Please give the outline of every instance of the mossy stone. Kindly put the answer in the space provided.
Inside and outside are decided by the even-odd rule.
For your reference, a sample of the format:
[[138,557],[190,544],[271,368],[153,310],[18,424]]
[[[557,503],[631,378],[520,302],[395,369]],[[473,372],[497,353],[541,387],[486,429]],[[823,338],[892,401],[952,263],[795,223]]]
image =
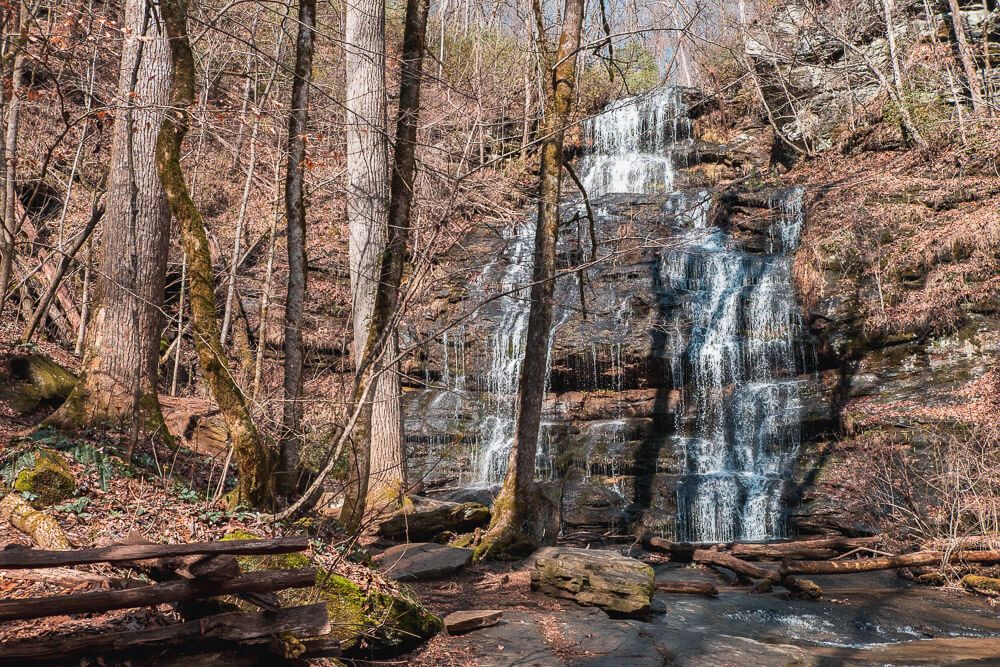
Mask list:
[[40,354],[18,354],[5,359],[6,373],[12,381],[0,388],[0,398],[8,403],[12,409],[21,414],[31,414],[43,403],[57,404],[65,400],[72,390],[76,382],[75,375],[59,364]]
[[[339,640],[344,650],[359,649],[362,636],[373,654],[384,654],[403,651],[440,632],[443,627],[442,621],[422,607],[418,601],[406,593],[397,597],[373,590],[366,591],[359,585],[340,575],[318,567],[315,585],[310,589],[292,589],[279,592],[279,598],[284,606],[311,604],[319,599],[326,603],[331,627],[330,637]],[[240,565],[244,571],[268,569],[296,569],[312,566],[309,558],[299,553],[279,555],[238,557]],[[238,529],[226,535],[223,540],[248,539],[260,539],[256,534]]]
[[20,471],[15,481],[14,489],[19,492],[27,492],[34,495],[36,504],[43,506],[49,506],[68,499],[74,496],[76,491],[76,483],[71,469],[65,458],[55,450],[49,449],[40,449],[35,452],[35,461],[33,465]]

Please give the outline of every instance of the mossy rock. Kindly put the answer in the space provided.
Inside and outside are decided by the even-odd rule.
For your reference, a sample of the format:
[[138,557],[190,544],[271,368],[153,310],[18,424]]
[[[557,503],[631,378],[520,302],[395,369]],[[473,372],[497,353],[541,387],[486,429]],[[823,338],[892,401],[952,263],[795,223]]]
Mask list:
[[15,411],[21,414],[30,414],[44,404],[58,405],[68,397],[76,382],[76,376],[61,365],[40,354],[18,354],[5,357],[2,362],[2,370],[7,379],[0,388],[0,399],[6,402]]
[[14,489],[19,492],[27,492],[35,496],[35,503],[40,506],[50,506],[73,497],[76,491],[76,485],[75,478],[67,461],[60,453],[51,449],[39,449],[34,454],[35,460],[33,464],[23,469],[18,473],[14,485]]
[[1000,579],[978,575],[968,574],[962,578],[962,584],[971,589],[981,594],[993,596],[1000,596]]
[[[284,606],[311,604],[320,599],[327,605],[331,627],[330,637],[339,640],[345,653],[378,657],[398,654],[409,650],[443,629],[442,621],[428,611],[413,597],[405,593],[397,597],[373,590],[364,590],[361,586],[338,574],[318,568],[314,588],[279,591],[279,598]],[[245,571],[268,569],[296,569],[312,566],[310,559],[301,553],[283,555],[238,557],[241,567]],[[246,539],[259,539],[258,535],[245,531],[235,531],[224,536],[223,540]]]

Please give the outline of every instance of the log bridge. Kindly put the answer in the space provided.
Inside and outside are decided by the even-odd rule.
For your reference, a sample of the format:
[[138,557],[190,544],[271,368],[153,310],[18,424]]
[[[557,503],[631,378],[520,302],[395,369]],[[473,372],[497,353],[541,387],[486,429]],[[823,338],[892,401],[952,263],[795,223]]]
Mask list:
[[152,583],[129,579],[106,580],[117,588],[47,597],[0,600],[0,622],[189,602],[223,595],[236,597],[261,609],[257,611],[234,611],[187,619],[177,624],[130,631],[83,635],[50,636],[0,644],[0,665],[78,664],[82,657],[138,661],[178,654],[212,654],[212,665],[293,665],[310,658],[339,656],[339,644],[319,638],[331,631],[325,604],[281,608],[275,591],[313,586],[316,574],[312,568],[242,572],[236,556],[261,556],[301,552],[309,548],[306,536],[270,539],[220,541],[183,544],[134,543],[66,551],[41,550],[16,546],[0,550],[0,569],[15,577],[22,572],[36,575],[22,578],[53,583],[94,583],[94,574],[68,569],[77,565],[107,563],[144,573]]

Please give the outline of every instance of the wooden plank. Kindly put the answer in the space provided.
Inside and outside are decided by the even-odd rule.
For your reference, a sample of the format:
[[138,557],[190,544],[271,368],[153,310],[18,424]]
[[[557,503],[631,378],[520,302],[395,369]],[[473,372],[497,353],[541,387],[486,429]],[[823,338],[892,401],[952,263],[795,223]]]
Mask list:
[[0,569],[32,569],[108,562],[113,563],[180,556],[229,554],[234,555],[259,555],[291,553],[306,550],[308,546],[308,536],[294,536],[273,539],[220,541],[184,544],[132,544],[66,551],[30,549],[15,549],[0,551]]
[[135,631],[67,637],[46,637],[43,641],[37,640],[18,642],[0,647],[0,665],[22,664],[27,661],[53,661],[96,653],[102,656],[109,652],[132,651],[183,645],[189,647],[194,642],[212,644],[247,641],[287,632],[303,637],[312,637],[327,634],[330,628],[326,606],[322,603],[285,609],[275,612],[233,612],[216,615],[184,623]]
[[183,579],[144,587],[114,591],[91,592],[74,595],[0,601],[0,621],[35,618],[68,614],[101,612],[116,609],[149,606],[220,595],[265,592],[290,588],[301,588],[313,585],[315,580],[315,569],[305,569],[251,572],[234,579],[215,581],[192,579]]

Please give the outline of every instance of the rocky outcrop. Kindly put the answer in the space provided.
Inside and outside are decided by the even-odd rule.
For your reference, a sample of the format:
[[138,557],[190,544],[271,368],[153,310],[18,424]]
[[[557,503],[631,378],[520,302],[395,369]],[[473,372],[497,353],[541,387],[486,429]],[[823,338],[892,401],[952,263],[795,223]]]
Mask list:
[[531,588],[555,597],[570,599],[584,606],[597,606],[613,617],[648,619],[652,613],[651,601],[654,589],[654,573],[651,567],[639,561],[607,551],[570,548],[547,547],[537,552],[531,576]]

